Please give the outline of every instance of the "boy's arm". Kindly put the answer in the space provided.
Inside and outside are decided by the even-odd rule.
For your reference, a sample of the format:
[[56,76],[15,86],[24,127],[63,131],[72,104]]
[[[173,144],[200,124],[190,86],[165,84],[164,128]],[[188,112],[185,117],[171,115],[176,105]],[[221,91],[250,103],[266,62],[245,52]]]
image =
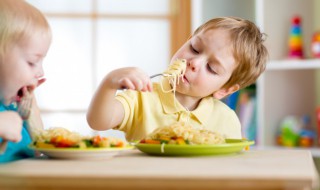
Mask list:
[[115,70],[108,74],[103,80],[101,84],[95,94],[88,109],[87,118],[88,123],[91,128],[97,130],[104,130],[111,129],[119,125],[122,121],[124,117],[124,109],[122,105],[115,97],[116,93],[118,89],[128,89],[142,91],[152,91],[150,79],[146,73],[137,68],[129,68],[124,68]]
[[95,94],[92,100],[87,113],[87,120],[89,125],[92,129],[99,130],[104,130],[111,129],[120,124],[124,116],[124,111],[121,104],[115,98],[115,96],[117,89],[110,88],[109,85],[106,84],[105,79],[101,84]]

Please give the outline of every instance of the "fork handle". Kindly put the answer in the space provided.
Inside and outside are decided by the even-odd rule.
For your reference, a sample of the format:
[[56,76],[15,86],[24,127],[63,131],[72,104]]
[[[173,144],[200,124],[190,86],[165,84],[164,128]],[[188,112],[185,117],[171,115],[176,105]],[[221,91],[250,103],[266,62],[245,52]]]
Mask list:
[[0,155],[4,154],[6,150],[8,142],[8,140],[3,140],[0,145]]
[[160,73],[159,74],[155,74],[150,76],[151,79],[157,77],[158,76],[162,76],[164,74]]

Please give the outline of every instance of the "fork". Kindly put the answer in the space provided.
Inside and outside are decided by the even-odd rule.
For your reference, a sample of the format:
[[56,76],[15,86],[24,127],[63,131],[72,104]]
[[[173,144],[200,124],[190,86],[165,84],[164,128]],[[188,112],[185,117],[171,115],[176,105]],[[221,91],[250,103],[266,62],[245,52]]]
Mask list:
[[[27,120],[29,118],[31,111],[32,104],[33,98],[31,94],[29,93],[24,96],[18,104],[18,109],[17,111],[20,116],[22,119],[23,120]],[[8,140],[3,140],[0,145],[0,155],[4,153],[6,149],[8,144]]]
[[[173,75],[170,74],[159,73],[157,74],[152,75],[151,74],[150,79],[156,78],[155,77],[161,76],[168,77]],[[126,89],[126,87],[121,87],[122,90]]]
[[173,75],[169,74],[159,73],[157,74],[151,75],[150,77],[151,79],[156,77],[161,76],[168,77]]

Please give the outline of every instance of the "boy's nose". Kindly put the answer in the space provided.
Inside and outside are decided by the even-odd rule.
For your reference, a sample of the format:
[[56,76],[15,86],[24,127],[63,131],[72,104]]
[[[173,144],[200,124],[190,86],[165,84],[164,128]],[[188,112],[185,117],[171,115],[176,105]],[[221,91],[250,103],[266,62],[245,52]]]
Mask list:
[[193,71],[196,71],[198,67],[199,63],[200,62],[196,60],[192,60],[190,61],[189,61],[187,65],[189,68],[190,69]]
[[44,76],[44,73],[43,68],[44,67],[40,66],[35,76],[36,78],[40,78]]

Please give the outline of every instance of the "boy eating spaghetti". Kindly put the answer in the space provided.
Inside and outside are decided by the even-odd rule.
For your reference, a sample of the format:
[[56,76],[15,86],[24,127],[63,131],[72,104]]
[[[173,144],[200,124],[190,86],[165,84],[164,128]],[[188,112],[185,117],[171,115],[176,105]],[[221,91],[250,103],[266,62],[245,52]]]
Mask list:
[[[263,44],[264,36],[252,22],[239,18],[227,17],[213,19],[200,26],[189,39],[175,54],[171,60],[171,64],[176,64],[179,71],[172,75],[168,70],[159,83],[152,83],[149,76],[139,68],[128,67],[115,70],[106,75],[92,100],[87,115],[87,120],[91,128],[98,130],[117,129],[125,132],[128,142],[142,139],[159,127],[171,125],[178,122],[185,123],[194,127],[205,128],[220,134],[227,138],[242,138],[240,122],[235,112],[222,102],[220,100],[230,94],[255,82],[261,73],[265,70],[268,53],[266,48]],[[116,95],[118,89],[128,89]]]

